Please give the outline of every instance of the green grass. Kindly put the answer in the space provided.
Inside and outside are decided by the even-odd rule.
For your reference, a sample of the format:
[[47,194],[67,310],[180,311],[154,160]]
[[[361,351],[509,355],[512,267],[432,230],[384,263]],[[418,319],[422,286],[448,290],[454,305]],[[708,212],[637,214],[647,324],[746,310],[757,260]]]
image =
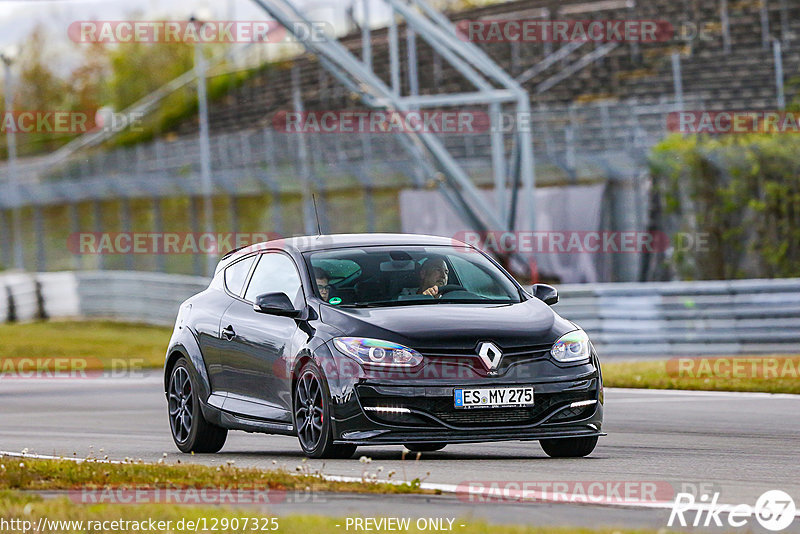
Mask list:
[[130,461],[115,464],[92,460],[78,461],[63,459],[56,460],[0,456],[0,490],[22,490],[37,491],[66,490],[80,488],[206,488],[230,488],[362,493],[422,493],[433,494],[439,492],[419,489],[420,480],[398,484],[388,483],[394,473],[381,473],[383,482],[371,479],[377,470],[371,469],[364,474],[364,482],[344,482],[328,481],[321,477],[322,472],[312,472],[306,462],[302,462],[293,473],[283,468],[264,470],[249,468],[238,468],[230,464],[218,467],[192,464],[152,464]]
[[[604,382],[607,387],[643,388],[648,389],[670,389],[716,391],[740,391],[800,394],[800,377],[791,372],[782,377],[771,376],[766,378],[753,377],[749,378],[736,377],[724,367],[720,373],[715,373],[712,367],[695,367],[692,373],[680,373],[676,363],[670,364],[668,371],[668,359],[658,361],[607,363],[602,364]],[[800,371],[800,356],[772,356],[779,369],[786,369]],[[730,356],[727,360],[749,360],[764,357]],[[712,362],[718,357],[708,359]],[[745,371],[750,367],[745,366]]]
[[57,358],[84,359],[88,370],[109,369],[115,359],[126,360],[141,368],[161,367],[164,362],[166,350],[171,334],[171,329],[162,327],[106,321],[52,321],[11,324],[0,324],[0,360],[7,359],[30,358],[36,359]]
[[[0,518],[29,520],[29,525],[36,526],[41,518],[48,518],[44,526],[51,526],[50,522],[61,520],[82,521],[84,529],[80,530],[63,526],[59,529],[43,528],[39,534],[68,534],[88,531],[89,521],[109,522],[97,531],[119,533],[135,533],[148,532],[145,528],[139,529],[122,521],[170,521],[169,527],[159,531],[170,531],[176,533],[195,532],[195,528],[189,528],[188,521],[203,522],[208,530],[216,526],[215,532],[280,532],[286,534],[338,534],[345,531],[345,518],[332,518],[313,515],[293,515],[276,518],[277,530],[261,530],[265,518],[272,517],[267,509],[249,508],[236,510],[224,507],[153,504],[124,505],[118,504],[76,504],[65,498],[43,499],[36,495],[0,491]],[[453,524],[453,531],[462,534],[652,534],[669,532],[664,529],[658,530],[644,529],[543,527],[525,526],[491,525],[485,522],[466,518],[456,518]],[[410,528],[404,532],[432,532],[417,530],[414,517],[398,509],[392,517],[411,517]],[[250,527],[255,524],[259,526],[255,531]],[[246,518],[248,523],[245,528],[242,521]],[[239,520],[239,524],[234,523],[235,518]],[[391,532],[377,530],[373,532]]]

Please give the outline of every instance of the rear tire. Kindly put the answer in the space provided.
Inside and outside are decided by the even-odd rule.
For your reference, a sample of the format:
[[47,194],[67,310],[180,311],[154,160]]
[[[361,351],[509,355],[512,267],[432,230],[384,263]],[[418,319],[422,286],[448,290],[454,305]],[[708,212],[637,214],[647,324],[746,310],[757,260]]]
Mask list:
[[342,445],[333,443],[333,428],[330,412],[330,395],[327,383],[320,369],[313,361],[309,361],[300,369],[293,393],[293,418],[301,448],[308,457],[317,459],[324,458],[351,458],[358,446],[346,444]]
[[172,436],[177,448],[185,453],[215,453],[222,449],[226,440],[228,430],[209,423],[203,416],[197,391],[196,385],[193,381],[189,364],[185,358],[179,358],[171,372],[167,394],[168,398],[168,412]]
[[403,444],[405,448],[412,452],[433,452],[441,450],[447,446],[447,443],[411,443],[407,444]]
[[596,435],[591,437],[562,438],[554,439],[545,439],[539,440],[541,447],[548,456],[556,458],[584,457],[590,454],[594,449],[599,438]]

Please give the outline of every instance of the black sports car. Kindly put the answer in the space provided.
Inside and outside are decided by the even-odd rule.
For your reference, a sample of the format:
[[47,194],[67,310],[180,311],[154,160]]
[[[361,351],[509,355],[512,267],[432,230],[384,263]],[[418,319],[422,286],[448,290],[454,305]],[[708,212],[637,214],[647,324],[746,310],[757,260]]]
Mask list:
[[165,361],[165,387],[173,439],[182,452],[218,452],[230,429],[298,436],[303,452],[310,457],[350,457],[358,445],[403,444],[412,451],[435,451],[451,443],[537,439],[548,456],[583,457],[593,450],[601,433],[603,396],[602,378],[598,358],[585,332],[550,309],[558,298],[554,287],[535,284],[532,297],[491,257],[464,243],[440,237],[382,234],[301,237],[267,242],[228,253],[220,262],[209,288],[182,303]]

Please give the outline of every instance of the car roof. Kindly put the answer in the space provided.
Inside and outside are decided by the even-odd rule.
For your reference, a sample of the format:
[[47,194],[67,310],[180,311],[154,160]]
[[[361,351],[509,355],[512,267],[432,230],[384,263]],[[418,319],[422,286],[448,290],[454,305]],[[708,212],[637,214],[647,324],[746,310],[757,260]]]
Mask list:
[[416,234],[379,233],[363,233],[359,234],[330,234],[284,238],[255,244],[232,251],[225,255],[220,263],[220,267],[254,251],[269,249],[282,249],[301,253],[331,249],[364,246],[395,246],[399,245],[416,246],[440,246],[445,245],[468,246],[454,238]]

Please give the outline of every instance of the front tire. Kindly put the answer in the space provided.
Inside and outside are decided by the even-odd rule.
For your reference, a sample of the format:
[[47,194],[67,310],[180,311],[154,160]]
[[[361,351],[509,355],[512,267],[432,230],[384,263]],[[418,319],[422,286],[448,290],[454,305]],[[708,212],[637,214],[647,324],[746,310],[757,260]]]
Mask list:
[[189,365],[185,358],[180,358],[176,363],[171,373],[167,394],[170,425],[173,439],[178,449],[185,453],[195,452],[200,453],[216,453],[223,447],[227,436],[227,429],[213,425],[204,418],[201,408],[196,386],[192,380]]
[[302,450],[309,458],[351,458],[357,447],[353,445],[339,445],[333,443],[333,427],[330,412],[330,396],[328,386],[320,369],[313,361],[309,361],[300,369],[293,393],[293,407],[294,423]]
[[584,457],[590,454],[594,449],[599,438],[596,435],[591,437],[562,438],[554,439],[545,439],[539,440],[541,447],[548,456],[556,458]]

